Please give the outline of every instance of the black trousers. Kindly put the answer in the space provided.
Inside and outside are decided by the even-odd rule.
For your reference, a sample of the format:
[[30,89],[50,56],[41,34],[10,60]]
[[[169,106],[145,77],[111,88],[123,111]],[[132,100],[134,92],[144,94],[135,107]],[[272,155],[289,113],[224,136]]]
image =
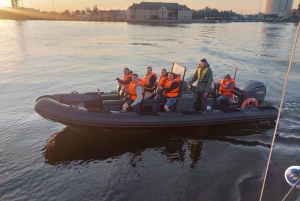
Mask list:
[[207,109],[207,97],[204,97],[205,92],[197,92],[198,97],[197,98],[194,104],[193,108],[197,111],[206,111]]

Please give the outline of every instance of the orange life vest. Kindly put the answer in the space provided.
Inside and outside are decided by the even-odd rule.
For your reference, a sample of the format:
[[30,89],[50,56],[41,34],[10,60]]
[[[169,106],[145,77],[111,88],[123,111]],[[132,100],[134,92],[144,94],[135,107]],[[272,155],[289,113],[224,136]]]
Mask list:
[[[231,92],[235,86],[235,81],[232,77],[230,80],[226,82],[225,79],[221,79],[223,80],[219,83],[221,84],[219,90],[219,94],[224,95],[230,95],[231,93]],[[222,87],[222,85],[227,86],[231,83],[233,83],[232,87],[230,88],[224,89],[226,88]]]
[[[129,98],[133,100],[136,100],[137,99],[136,88],[137,86],[141,86],[143,87],[144,80],[142,78],[138,78],[138,81],[137,82],[133,82],[133,80],[129,85],[129,86],[127,94],[127,98]],[[145,90],[142,90],[142,94],[144,91]]]
[[163,95],[165,95],[169,98],[173,98],[178,96],[179,95],[179,91],[180,79],[179,77],[175,78],[173,80],[167,79],[164,85],[164,89],[170,88],[174,82],[178,82],[179,83],[178,87],[177,87],[171,91],[169,92],[163,91]]
[[168,78],[168,76],[160,76],[159,83],[158,81],[158,86],[164,86],[165,83]]
[[[127,80],[131,77],[132,77],[133,72],[132,74],[131,70],[128,75],[124,75],[123,80],[121,81],[126,81]],[[130,83],[128,84],[123,85],[125,89],[128,88],[129,88]]]
[[[153,73],[149,74],[145,74],[144,81],[144,85],[149,85],[150,83],[150,79],[153,77],[151,76],[155,76],[155,81],[157,78],[157,77],[156,73],[151,72]],[[145,91],[146,90],[149,90],[150,91],[155,89],[156,88],[155,84],[150,88],[144,86]]]

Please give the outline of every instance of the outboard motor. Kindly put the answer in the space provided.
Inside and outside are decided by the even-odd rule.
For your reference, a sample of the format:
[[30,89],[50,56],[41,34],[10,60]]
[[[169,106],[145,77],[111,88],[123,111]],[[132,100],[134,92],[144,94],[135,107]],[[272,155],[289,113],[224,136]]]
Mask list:
[[234,91],[232,92],[238,97],[238,101],[241,103],[248,98],[255,98],[258,102],[259,105],[263,102],[266,94],[266,86],[262,82],[250,80],[251,81],[246,82],[242,87],[238,88],[235,87]]

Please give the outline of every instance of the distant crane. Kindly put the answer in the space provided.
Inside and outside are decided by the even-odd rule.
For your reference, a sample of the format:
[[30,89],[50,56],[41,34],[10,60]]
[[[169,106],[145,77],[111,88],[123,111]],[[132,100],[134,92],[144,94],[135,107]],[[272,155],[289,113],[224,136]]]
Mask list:
[[22,0],[11,0],[12,8],[19,8],[20,6],[20,2],[22,1],[22,8],[23,6],[23,1]]

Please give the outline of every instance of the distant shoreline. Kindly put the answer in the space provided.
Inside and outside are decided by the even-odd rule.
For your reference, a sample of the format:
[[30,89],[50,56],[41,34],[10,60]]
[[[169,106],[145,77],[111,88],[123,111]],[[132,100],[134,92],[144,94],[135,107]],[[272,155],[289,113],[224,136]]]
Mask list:
[[1,18],[0,16],[0,20],[25,20],[23,21],[32,20],[36,20],[57,21],[81,21],[112,22],[122,22],[141,23],[145,22],[150,23],[219,23],[246,22],[289,22],[294,23],[299,21],[298,19],[280,20],[266,20],[262,19],[258,20],[252,19],[253,20],[249,19],[232,20],[234,19],[228,20],[207,20],[203,19],[183,20],[138,20],[118,19],[110,19],[92,18],[94,17],[88,18],[68,17],[63,17],[59,16],[59,17],[54,16],[48,17],[33,17],[27,16],[25,17],[19,17]]

